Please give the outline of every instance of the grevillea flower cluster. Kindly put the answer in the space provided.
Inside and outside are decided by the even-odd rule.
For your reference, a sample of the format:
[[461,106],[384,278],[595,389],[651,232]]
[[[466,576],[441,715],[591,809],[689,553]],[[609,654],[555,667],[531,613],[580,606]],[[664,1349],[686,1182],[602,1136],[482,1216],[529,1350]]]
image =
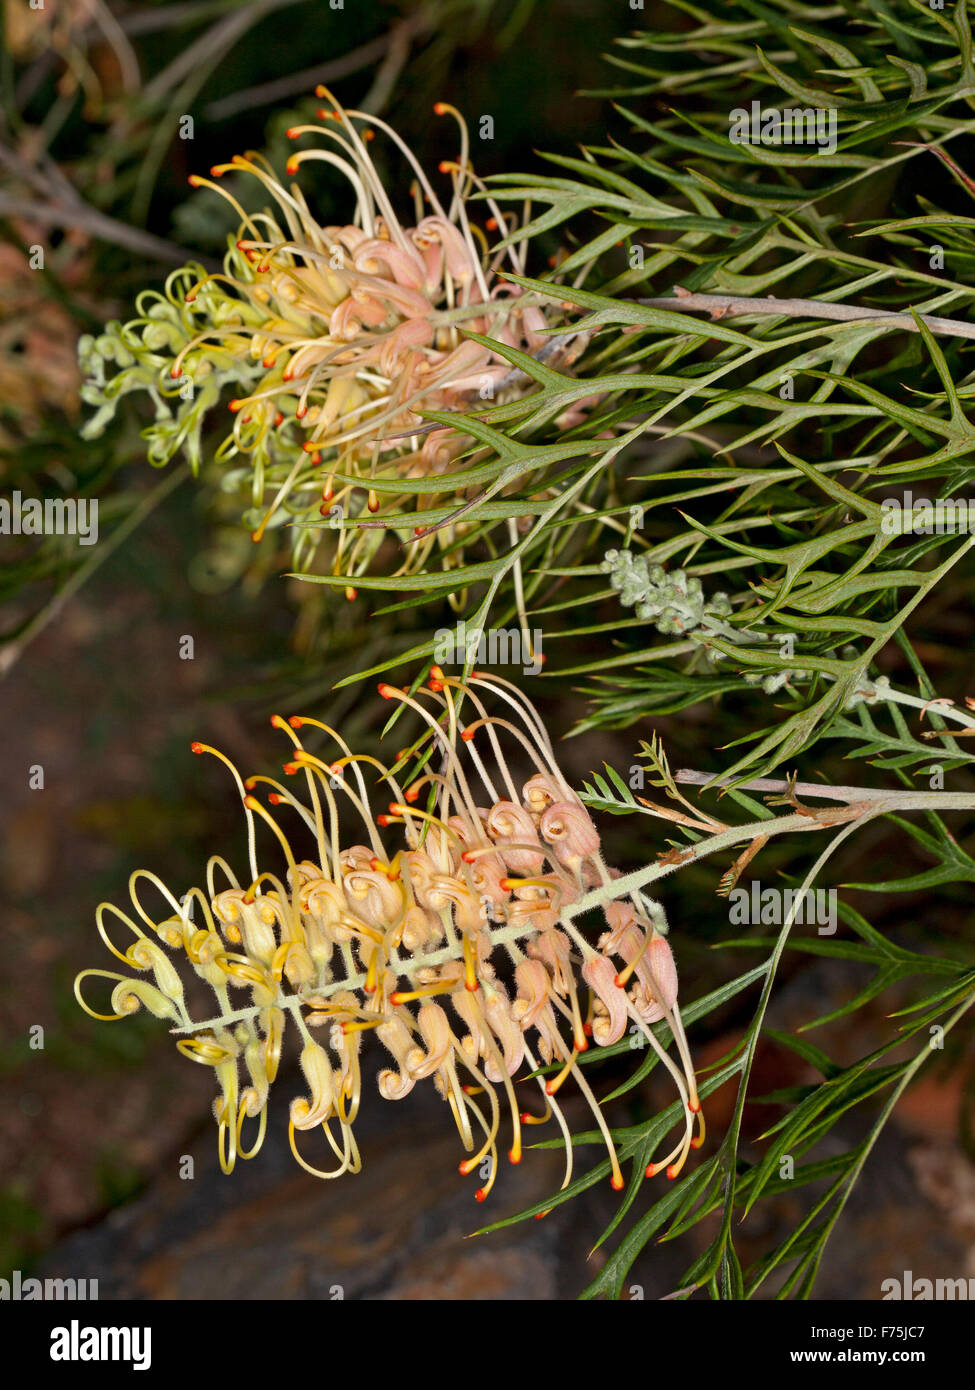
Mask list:
[[[440,102],[435,111],[456,120],[460,136],[458,157],[439,166],[450,181],[450,195],[442,199],[404,140],[378,116],[343,109],[325,88],[317,89],[332,105],[319,111],[319,122],[299,125],[287,132],[297,143],[314,136],[317,146],[298,149],[287,162],[288,176],[315,161],[340,171],[354,195],[354,213],[343,223],[320,225],[297,183],[284,184],[264,156],[250,151],[189,180],[226,197],[241,221],[219,274],[192,265],[170,275],[164,296],[150,292],[139,298],[139,318],[81,342],[85,400],[99,408],[87,427],[88,438],[104,429],[123,393],[148,390],[156,406],[157,420],[148,432],[150,462],[165,463],[183,448],[198,467],[203,422],[221,399],[233,416],[215,452],[231,485],[248,484],[252,510],[246,514],[256,540],[271,526],[299,520],[293,532],[296,565],[306,563],[324,536],[335,538],[332,572],[353,577],[366,569],[384,533],[354,526],[356,519],[398,514],[417,497],[390,489],[389,482],[446,475],[472,440],[450,427],[423,432],[421,411],[458,411],[522,391],[527,380],[491,344],[533,351],[544,345],[553,310],[498,276],[503,264],[524,274],[525,248],[506,243],[516,224],[502,214],[473,170],[467,127],[456,108]],[[412,216],[400,218],[367,147],[378,131],[388,139],[412,173]],[[251,214],[219,180],[231,173],[258,179],[273,200],[275,209]],[[465,528],[459,522],[410,547],[406,567],[420,570],[434,545],[455,544]],[[446,500],[459,499],[445,477]],[[445,500],[435,493],[424,500],[431,507]],[[485,196],[475,209],[468,202],[477,193]]]
[[[306,1092],[290,1101],[290,1147],[303,1168],[326,1179],[361,1168],[354,1128],[362,1097],[361,1048],[372,1032],[392,1059],[377,1077],[381,1098],[399,1101],[428,1078],[449,1107],[465,1152],[460,1171],[486,1174],[475,1196],[482,1201],[494,1184],[504,1134],[511,1162],[521,1161],[524,1129],[554,1117],[566,1144],[565,1186],[571,1179],[573,1147],[559,1098],[567,1081],[583,1092],[605,1142],[615,1189],[624,1183],[610,1129],[579,1063],[591,1043],[617,1043],[629,1027],[642,1034],[673,1078],[679,1098],[677,1143],[646,1170],[676,1176],[705,1134],[694,1074],[677,1003],[677,975],[661,908],[638,895],[615,896],[596,826],[561,772],[541,718],[515,687],[500,677],[474,673],[465,683],[433,667],[428,683],[412,693],[384,684],[379,691],[418,723],[420,733],[389,769],[373,757],[354,755],[338,732],[314,718],[271,719],[290,743],[282,777],[242,777],[228,757],[207,745],[193,744],[228,767],[240,796],[247,827],[248,861],[242,879],[219,854],[206,865],[206,883],[177,898],[153,872],[137,871],[129,884],[133,915],[107,903],[97,909],[98,930],[110,951],[135,975],[92,968],[76,980],[77,999],[96,1018],[120,1019],[143,1007],[169,1022],[181,1053],[214,1070],[219,1093],[214,1105],[222,1169],[256,1153],[264,1139],[268,1098],[289,1029],[297,1035]],[[208,984],[217,1002],[213,1017],[191,1019],[184,990],[186,967]],[[320,1129],[335,1161],[328,1169],[299,1149],[297,1134]],[[111,980],[111,1014],[94,1012],[81,989],[92,978]],[[595,901],[605,920],[594,944],[575,923]],[[265,838],[277,847],[284,868],[267,868],[258,851]],[[527,1107],[515,1087],[538,1089],[541,1114]],[[161,916],[142,901],[150,884],[164,900]],[[663,1020],[669,1027],[676,1060],[653,1030]],[[348,817],[359,825],[358,844],[342,837]]]

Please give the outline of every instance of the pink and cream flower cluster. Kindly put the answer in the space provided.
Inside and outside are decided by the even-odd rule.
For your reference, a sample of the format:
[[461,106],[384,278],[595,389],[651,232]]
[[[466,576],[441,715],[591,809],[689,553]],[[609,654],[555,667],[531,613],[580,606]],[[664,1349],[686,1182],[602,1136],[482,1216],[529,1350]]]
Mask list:
[[[459,1170],[482,1172],[479,1201],[493,1188],[504,1134],[510,1162],[521,1161],[524,1128],[554,1117],[566,1144],[565,1186],[571,1179],[573,1146],[560,1099],[569,1080],[581,1091],[605,1140],[614,1188],[624,1185],[612,1134],[580,1063],[591,1044],[614,1044],[635,1028],[671,1074],[680,1100],[677,1143],[646,1170],[676,1176],[705,1135],[694,1074],[677,1003],[677,976],[661,910],[638,895],[617,897],[594,822],[560,770],[543,720],[513,684],[498,676],[474,673],[465,682],[434,667],[426,684],[410,692],[384,684],[379,690],[419,732],[390,767],[351,750],[337,731],[311,717],[271,720],[291,744],[282,777],[241,777],[231,760],[206,744],[193,745],[227,765],[240,795],[247,828],[248,864],[241,879],[221,855],[208,861],[205,884],[177,897],[151,872],[137,871],[129,883],[134,916],[106,903],[97,910],[97,926],[107,947],[136,975],[88,969],[75,982],[79,1002],[97,1018],[120,1019],[142,1006],[170,1022],[180,1052],[215,1071],[219,1092],[214,1108],[223,1170],[256,1153],[264,1138],[269,1094],[289,1026],[297,1033],[306,1092],[290,1102],[290,1143],[298,1163],[321,1178],[335,1177],[362,1167],[353,1128],[362,1098],[361,1048],[372,1032],[390,1055],[377,1083],[384,1100],[401,1100],[428,1077],[450,1109],[466,1155]],[[174,956],[211,987],[217,1007],[213,1017],[193,1019]],[[296,1134],[320,1128],[335,1163],[325,1170],[299,1151]],[[93,1013],[80,988],[92,976],[112,980],[111,1014]],[[575,922],[594,902],[605,923],[594,944]],[[283,868],[262,867],[258,841],[276,843]],[[515,1090],[526,1085],[538,1090],[543,1113],[534,1115]],[[108,934],[109,915],[131,938],[121,950]],[[150,884],[163,899],[154,912],[142,900]],[[359,827],[358,843],[349,843],[342,831],[350,819]]]

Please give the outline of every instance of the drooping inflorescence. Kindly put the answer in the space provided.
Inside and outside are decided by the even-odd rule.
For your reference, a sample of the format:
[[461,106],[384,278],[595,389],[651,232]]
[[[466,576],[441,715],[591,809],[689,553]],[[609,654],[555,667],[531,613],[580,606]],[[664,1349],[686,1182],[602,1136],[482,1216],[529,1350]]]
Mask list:
[[[480,1201],[493,1187],[502,1132],[510,1126],[509,1159],[521,1161],[523,1127],[554,1116],[566,1143],[566,1185],[573,1169],[571,1135],[557,1096],[570,1077],[584,1094],[606,1143],[614,1188],[624,1185],[612,1134],[578,1061],[590,1044],[608,1045],[634,1025],[671,1074],[679,1095],[680,1134],[671,1152],[646,1170],[675,1176],[705,1133],[693,1070],[677,1003],[677,977],[662,910],[639,895],[616,897],[593,819],[561,773],[546,729],[534,707],[504,678],[475,673],[465,682],[433,667],[428,683],[412,693],[384,684],[379,692],[416,718],[420,734],[391,767],[352,752],[338,732],[314,718],[272,719],[291,742],[284,780],[261,775],[243,780],[231,760],[206,744],[193,745],[228,766],[240,795],[247,825],[248,865],[242,880],[221,855],[208,860],[205,884],[177,898],[152,872],[137,871],[129,882],[134,917],[107,903],[97,909],[98,930],[109,949],[142,978],[96,969],[79,974],[75,994],[93,1017],[119,1019],[143,1006],[171,1023],[179,1051],[214,1070],[220,1093],[214,1105],[222,1169],[256,1153],[264,1138],[268,1099],[288,1028],[296,1030],[307,1094],[290,1102],[290,1142],[299,1164],[322,1178],[358,1171],[361,1163],[353,1129],[361,1098],[360,1049],[372,1031],[393,1058],[377,1079],[382,1098],[398,1101],[428,1077],[451,1109],[465,1152],[462,1174],[486,1166]],[[213,1017],[192,1019],[172,952],[207,983],[217,999]],[[606,927],[594,945],[573,921],[571,906],[596,891],[603,906]],[[298,1152],[295,1133],[320,1127],[336,1163],[325,1171]],[[80,987],[88,976],[112,980],[111,1014],[96,1013],[85,1001]],[[539,1088],[545,1107],[540,1118],[523,1109],[514,1089],[521,1083]],[[109,936],[105,915],[112,914],[134,938],[121,950]],[[328,759],[304,746],[304,730],[334,742]],[[264,867],[257,846],[270,836],[284,867]],[[155,885],[166,906],[161,918],[141,901],[146,884]],[[678,1059],[661,1044],[651,1025],[665,1021],[670,1029]],[[360,842],[351,844],[343,828],[351,819]],[[519,788],[511,763],[531,773]],[[413,777],[402,787],[397,774],[408,765]],[[244,1141],[247,1121],[257,1134]]]

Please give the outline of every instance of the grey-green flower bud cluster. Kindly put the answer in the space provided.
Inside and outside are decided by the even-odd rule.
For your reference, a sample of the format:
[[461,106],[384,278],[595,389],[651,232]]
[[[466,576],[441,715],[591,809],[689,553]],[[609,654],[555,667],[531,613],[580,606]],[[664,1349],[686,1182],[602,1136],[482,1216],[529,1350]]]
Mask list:
[[700,625],[706,616],[725,619],[732,611],[729,596],[721,591],[709,597],[705,595],[700,580],[689,576],[681,568],[669,573],[659,564],[650,563],[646,556],[634,556],[630,550],[608,550],[600,566],[601,571],[609,575],[612,588],[619,593],[621,603],[628,607],[635,606],[636,617],[643,620],[651,620],[662,635],[685,634]]

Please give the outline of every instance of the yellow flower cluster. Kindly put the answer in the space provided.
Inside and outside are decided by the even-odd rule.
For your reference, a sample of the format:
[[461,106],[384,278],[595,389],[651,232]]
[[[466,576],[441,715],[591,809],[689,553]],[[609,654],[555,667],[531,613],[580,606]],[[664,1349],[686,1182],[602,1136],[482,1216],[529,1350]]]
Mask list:
[[[495,1181],[503,1095],[512,1129],[508,1158],[521,1161],[523,1126],[554,1116],[566,1141],[566,1184],[572,1173],[572,1142],[557,1094],[571,1076],[587,1100],[606,1143],[615,1188],[624,1184],[612,1136],[578,1061],[590,1043],[613,1044],[633,1025],[655,1049],[676,1083],[684,1118],[674,1151],[648,1168],[675,1176],[704,1134],[693,1070],[677,1004],[677,978],[662,911],[639,896],[616,897],[592,818],[561,772],[540,716],[509,681],[476,673],[463,682],[434,667],[427,683],[412,694],[385,684],[379,691],[415,715],[421,732],[391,767],[352,752],[337,731],[313,718],[272,719],[292,744],[282,780],[262,775],[243,780],[231,761],[209,745],[193,745],[225,762],[236,782],[247,824],[249,866],[242,883],[220,855],[207,864],[206,889],[195,887],[178,900],[154,874],[138,870],[129,883],[135,918],[107,903],[97,910],[98,929],[110,951],[145,978],[85,970],[75,983],[78,1000],[96,1018],[122,1018],[143,1006],[172,1024],[180,1052],[214,1069],[220,1093],[214,1107],[223,1171],[260,1149],[287,1022],[297,1029],[307,1092],[290,1103],[290,1142],[299,1164],[322,1178],[358,1171],[361,1161],[353,1130],[361,1099],[360,1048],[373,1031],[393,1059],[377,1080],[384,1099],[399,1100],[428,1077],[449,1106],[467,1156],[459,1166],[465,1175],[484,1164],[487,1177],[475,1195],[483,1201]],[[183,957],[217,997],[216,1015],[194,1021],[171,952]],[[593,946],[566,910],[594,891],[603,905],[607,929]],[[296,1132],[320,1128],[337,1161],[328,1171],[313,1165],[297,1151]],[[92,976],[112,979],[111,1015],[95,1013],[83,1000],[81,983]],[[258,830],[263,824],[277,842],[286,865],[281,875],[258,864]],[[545,1100],[541,1118],[522,1110],[514,1087],[525,1068]],[[154,884],[168,906],[160,921],[141,901],[145,883]],[[124,951],[115,946],[105,926],[109,912],[135,937]],[[329,761],[304,745],[305,730],[338,748]],[[675,1062],[650,1026],[665,1019],[679,1058]],[[284,818],[300,824],[311,856],[300,857]],[[342,820],[351,815],[361,828],[360,844],[340,839]],[[246,1120],[256,1122],[256,1137],[244,1146]],[[375,812],[377,787],[393,798]],[[409,764],[413,779],[401,787],[398,773]],[[304,783],[304,798],[292,791],[291,777]]]

